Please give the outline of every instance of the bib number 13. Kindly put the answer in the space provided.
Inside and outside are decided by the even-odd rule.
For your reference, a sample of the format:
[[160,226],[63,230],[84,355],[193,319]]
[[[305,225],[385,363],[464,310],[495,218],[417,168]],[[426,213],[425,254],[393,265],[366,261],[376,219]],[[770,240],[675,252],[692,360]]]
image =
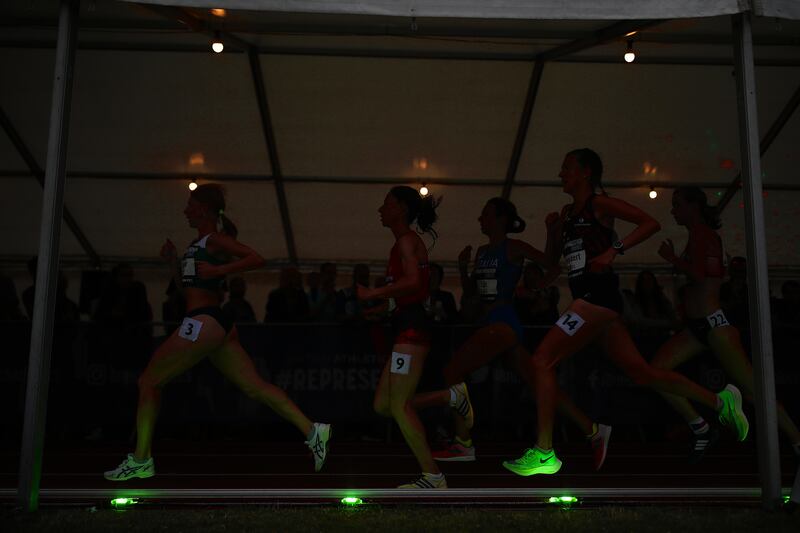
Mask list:
[[576,313],[568,311],[561,316],[556,323],[557,326],[568,335],[572,336],[581,328],[585,321]]
[[411,355],[397,352],[393,352],[390,365],[390,372],[397,374],[409,374],[411,363]]

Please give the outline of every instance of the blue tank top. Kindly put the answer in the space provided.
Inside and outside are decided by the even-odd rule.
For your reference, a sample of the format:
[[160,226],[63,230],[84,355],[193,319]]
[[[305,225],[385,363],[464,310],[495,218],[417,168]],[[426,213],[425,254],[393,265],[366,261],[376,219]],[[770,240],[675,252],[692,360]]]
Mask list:
[[508,258],[508,238],[496,246],[485,248],[476,259],[475,276],[478,292],[483,302],[493,302],[497,300],[511,301],[522,274],[522,266],[512,263]]

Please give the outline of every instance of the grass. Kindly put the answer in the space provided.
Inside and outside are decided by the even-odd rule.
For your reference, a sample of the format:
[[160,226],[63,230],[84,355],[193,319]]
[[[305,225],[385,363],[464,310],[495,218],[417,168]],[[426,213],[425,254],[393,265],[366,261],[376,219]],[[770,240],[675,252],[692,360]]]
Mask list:
[[800,531],[800,513],[790,515],[782,512],[766,513],[756,508],[646,507],[610,507],[562,510],[556,509],[534,509],[530,510],[452,507],[442,508],[418,507],[362,507],[351,509],[331,507],[285,507],[243,506],[218,508],[139,508],[121,512],[105,509],[44,509],[32,514],[14,512],[10,508],[0,509],[0,530],[7,533],[13,531],[81,532],[106,531],[120,532],[139,531],[167,531],[171,533],[226,532],[254,532],[377,531],[463,532],[482,531],[545,531],[549,533],[596,532],[632,532],[719,533],[767,531],[771,533]]

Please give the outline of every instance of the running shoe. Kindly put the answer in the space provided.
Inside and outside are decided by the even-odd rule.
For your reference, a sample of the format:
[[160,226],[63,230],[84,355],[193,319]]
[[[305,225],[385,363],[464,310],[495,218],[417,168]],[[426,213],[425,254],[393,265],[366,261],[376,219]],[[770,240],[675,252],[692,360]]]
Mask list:
[[738,388],[729,383],[718,395],[722,403],[722,407],[719,413],[719,419],[722,424],[732,428],[736,431],[738,440],[743,442],[746,438],[749,430],[749,423],[747,418],[742,409],[742,397]]
[[468,462],[475,461],[476,458],[474,446],[467,447],[456,441],[452,441],[446,448],[440,450],[432,451],[432,456],[436,461],[453,462]]
[[456,385],[451,386],[450,389],[455,395],[455,402],[450,405],[465,421],[466,426],[469,430],[473,427],[474,421],[474,412],[470,400],[466,384],[462,382]]
[[607,425],[597,424],[597,429],[594,435],[590,439],[593,452],[593,463],[595,471],[599,471],[603,465],[606,458],[612,427]]
[[325,462],[329,449],[329,441],[332,434],[332,430],[330,424],[318,423],[313,423],[314,431],[312,437],[305,443],[311,451],[314,458],[315,468],[315,472],[319,472],[322,468]]
[[536,474],[554,474],[560,470],[562,463],[555,455],[554,450],[550,450],[546,452],[536,448],[532,448],[526,450],[523,456],[518,459],[503,462],[503,466],[510,471],[522,476],[528,476]]
[[410,483],[397,486],[398,489],[447,489],[447,484],[444,476],[443,475],[438,478],[426,473],[425,473]]
[[708,431],[702,434],[692,434],[692,441],[688,456],[688,462],[691,464],[698,464],[703,458],[705,454],[718,440],[720,436],[719,432],[715,427],[711,426]]
[[147,478],[155,476],[154,459],[151,457],[142,464],[134,459],[134,454],[129,453],[126,458],[116,469],[104,472],[105,479],[113,481],[125,481],[134,478]]

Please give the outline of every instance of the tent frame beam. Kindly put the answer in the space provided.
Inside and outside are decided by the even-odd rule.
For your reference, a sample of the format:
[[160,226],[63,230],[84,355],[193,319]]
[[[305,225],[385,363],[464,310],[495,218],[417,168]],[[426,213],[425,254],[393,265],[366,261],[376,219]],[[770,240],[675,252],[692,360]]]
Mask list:
[[[759,146],[760,156],[764,156],[774,141],[788,122],[800,104],[800,85],[796,90],[762,139]],[[727,188],[725,193],[716,206],[719,213],[724,210],[742,186],[742,176],[740,171]],[[770,188],[765,185],[765,189]]]
[[270,164],[284,235],[288,255],[293,262],[297,262],[298,258],[289,209],[283,181],[283,176],[264,81],[257,47],[246,41],[226,32],[216,32],[203,21],[197,18],[186,9],[164,6],[149,5],[141,7],[166,18],[176,20],[184,24],[192,31],[210,35],[218,34],[225,44],[240,49],[247,54],[251,77],[253,81],[256,100],[258,105],[262,131],[269,156]]
[[63,210],[63,202],[73,76],[78,28],[79,0],[61,0],[60,7],[59,25],[49,126],[47,157],[44,184],[35,296],[26,391],[24,423],[21,444],[19,470],[18,503],[21,508],[30,512],[38,509],[43,454],[54,325],[60,251],[60,234]]
[[[30,171],[29,175],[34,177],[42,188],[45,189],[45,172],[38,164],[32,153],[23,140],[21,136],[1,106],[0,107],[0,126],[3,129]],[[100,268],[101,264],[101,260],[98,254],[70,211],[65,206],[63,209],[63,219],[85,252],[89,257],[92,263],[95,268]]]
[[747,281],[749,300],[750,331],[752,336],[752,355],[754,370],[754,406],[756,411],[758,460],[762,491],[762,506],[768,510],[774,510],[780,505],[781,489],[781,478],[777,426],[777,410],[776,403],[767,257],[758,130],[755,68],[753,61],[753,53],[751,19],[752,13],[735,14],[732,18],[736,64],[736,80],[743,189],[745,208],[745,223],[747,258]]
[[510,158],[502,191],[502,198],[509,200],[523,151],[542,76],[545,62],[556,60],[612,40],[624,35],[637,32],[661,23],[661,20],[633,20],[618,22],[597,31],[592,36],[579,39],[553,48],[537,55],[531,75]]

